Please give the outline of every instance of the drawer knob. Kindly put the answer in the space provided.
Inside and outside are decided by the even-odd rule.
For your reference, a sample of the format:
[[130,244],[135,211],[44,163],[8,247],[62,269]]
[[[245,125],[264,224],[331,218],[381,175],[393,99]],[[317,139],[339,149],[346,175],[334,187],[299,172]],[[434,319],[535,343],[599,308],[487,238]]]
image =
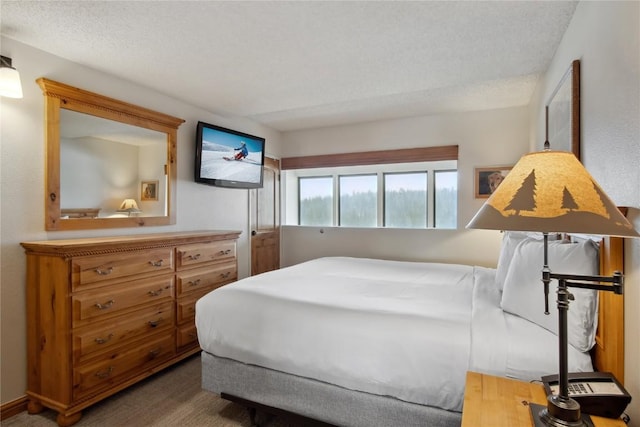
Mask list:
[[192,260],[198,260],[201,256],[202,255],[198,253],[198,254],[193,255],[189,255],[188,254],[187,259]]
[[149,261],[149,264],[153,266],[154,267],[161,267],[163,264],[163,260],[161,259],[157,261]]
[[149,321],[148,324],[150,327],[154,328],[158,326],[163,319],[161,318],[157,320],[155,320]]
[[201,283],[201,279],[195,279],[197,280],[190,281],[188,282],[189,286],[196,286],[200,284]]
[[110,267],[106,269],[97,268],[93,271],[99,275],[101,275],[103,276],[111,274],[113,271],[113,267]]
[[148,294],[150,296],[159,296],[163,291],[163,289],[161,287],[160,289],[153,291],[149,291]]
[[111,366],[110,367],[103,371],[99,371],[95,373],[95,376],[102,379],[107,378],[111,375],[115,367]]
[[231,249],[225,249],[227,250],[223,250],[219,252],[219,255],[227,255],[231,253]]
[[101,310],[103,310],[111,308],[115,302],[114,300],[110,300],[103,304],[99,303],[95,303],[95,307],[96,307]]
[[106,338],[102,338],[102,337],[95,338],[95,342],[98,344],[103,344],[108,342],[113,338],[113,334],[111,332]]
[[226,273],[221,273],[221,277],[224,279],[228,278],[231,274],[231,272],[224,272]]
[[161,349],[159,346],[159,348],[149,351],[149,356],[152,358],[154,358],[161,354]]

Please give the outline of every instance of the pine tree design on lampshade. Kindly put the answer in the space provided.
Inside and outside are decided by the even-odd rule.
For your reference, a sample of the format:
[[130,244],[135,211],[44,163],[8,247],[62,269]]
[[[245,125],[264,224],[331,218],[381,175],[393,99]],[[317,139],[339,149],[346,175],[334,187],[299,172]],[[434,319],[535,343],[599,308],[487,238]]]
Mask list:
[[570,210],[574,210],[578,209],[578,205],[576,204],[575,200],[571,194],[565,186],[563,193],[563,202],[562,206],[567,209]]
[[517,214],[521,211],[530,211],[535,210],[536,205],[535,198],[535,170],[533,170],[525,179],[522,183],[522,185],[516,192],[506,209],[511,210],[516,210]]

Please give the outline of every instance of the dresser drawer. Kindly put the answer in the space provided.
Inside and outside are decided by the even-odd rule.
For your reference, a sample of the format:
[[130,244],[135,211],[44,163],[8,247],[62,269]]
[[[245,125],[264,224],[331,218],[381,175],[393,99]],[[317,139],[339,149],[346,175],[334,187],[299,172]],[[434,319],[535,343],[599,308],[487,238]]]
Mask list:
[[172,357],[175,353],[175,336],[172,334],[154,339],[141,341],[138,345],[132,346],[126,351],[120,352],[106,353],[100,361],[74,369],[73,381],[73,393],[74,399],[79,399],[87,395],[112,386],[136,374],[140,374],[144,370]]
[[210,291],[206,290],[201,292],[189,294],[188,296],[177,299],[176,305],[177,309],[176,317],[177,319],[177,324],[180,325],[188,322],[193,323],[195,319],[195,305],[198,299],[207,294]]
[[177,301],[177,323],[178,325],[182,324],[186,322],[193,322],[195,318],[195,304],[199,297],[195,297],[183,298]]
[[177,334],[177,345],[179,350],[186,347],[190,347],[197,346],[198,342],[196,325],[191,324],[179,328]]
[[146,304],[160,303],[166,301],[171,301],[174,295],[174,275],[169,275],[130,282],[115,286],[109,286],[89,291],[79,292],[72,297],[74,326],[79,326],[79,322],[87,320],[96,321],[121,313],[130,308]]
[[178,269],[186,267],[190,267],[215,261],[228,260],[235,260],[236,254],[236,246],[235,241],[222,241],[218,242],[203,243],[180,246],[176,248],[177,256],[177,265]]
[[93,323],[86,327],[73,331],[73,347],[74,357],[77,362],[81,362],[104,351],[109,351],[113,348],[124,343],[129,340],[149,335],[162,330],[171,330],[174,325],[174,304],[170,301],[140,310],[128,315],[119,317],[97,324]]
[[127,276],[143,274],[156,274],[173,272],[174,268],[174,258],[172,248],[160,248],[142,251],[125,252],[114,254],[77,258],[72,261],[73,286],[74,290],[85,285],[103,281],[124,278]]
[[176,291],[176,295],[179,296],[192,291],[211,290],[227,283],[237,280],[237,269],[235,261],[212,267],[206,267],[198,269],[179,272],[177,276]]

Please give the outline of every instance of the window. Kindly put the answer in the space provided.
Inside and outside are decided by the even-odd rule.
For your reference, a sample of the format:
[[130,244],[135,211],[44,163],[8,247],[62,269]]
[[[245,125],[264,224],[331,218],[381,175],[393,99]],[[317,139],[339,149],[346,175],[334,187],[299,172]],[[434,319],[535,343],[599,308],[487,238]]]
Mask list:
[[434,171],[435,189],[435,222],[434,226],[437,228],[456,228],[457,224],[457,170],[449,170],[447,171]]
[[377,227],[377,175],[373,174],[366,175],[343,175],[339,176],[340,201],[339,208],[339,225],[343,226],[364,227]]
[[304,225],[327,226],[333,225],[333,176],[325,177],[299,177],[299,224]]
[[417,229],[434,228],[457,228],[457,161],[453,161],[424,162],[378,165],[350,166],[331,168],[295,169],[282,171],[284,198],[285,202],[283,223],[288,225],[403,228]]
[[411,228],[426,228],[427,224],[427,214],[428,210],[427,203],[427,184],[428,176],[427,172],[416,172],[402,173],[384,173],[384,227]]

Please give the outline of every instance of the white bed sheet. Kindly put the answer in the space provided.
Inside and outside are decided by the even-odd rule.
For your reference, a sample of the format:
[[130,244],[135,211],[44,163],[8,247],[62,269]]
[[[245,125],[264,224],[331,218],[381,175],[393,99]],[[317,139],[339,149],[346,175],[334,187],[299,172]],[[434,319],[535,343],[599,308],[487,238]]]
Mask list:
[[[536,361],[535,355],[544,339],[557,342],[554,335],[536,325],[503,313],[494,286],[495,270],[463,265],[390,261],[354,258],[334,257],[319,259],[242,280],[218,289],[201,298],[196,305],[196,324],[201,347],[210,354],[330,383],[347,388],[456,411],[462,408],[465,376],[468,369],[503,375],[518,376],[523,368],[536,377],[557,371],[553,357],[540,368],[537,364],[513,362],[525,356]],[[544,337],[533,345],[520,331]]]

